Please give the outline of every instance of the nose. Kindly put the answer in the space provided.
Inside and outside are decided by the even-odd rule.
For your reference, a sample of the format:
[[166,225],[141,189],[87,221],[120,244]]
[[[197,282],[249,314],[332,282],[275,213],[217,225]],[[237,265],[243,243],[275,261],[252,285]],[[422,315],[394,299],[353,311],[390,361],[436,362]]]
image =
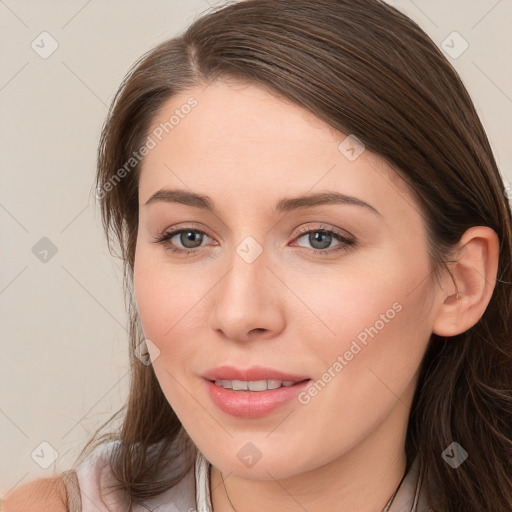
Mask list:
[[233,256],[230,258],[222,277],[212,291],[211,298],[213,302],[210,318],[210,327],[226,338],[240,342],[244,342],[258,338],[269,339],[278,335],[284,329],[285,321],[286,302],[287,298],[285,294],[286,288],[269,266],[270,262],[264,250],[253,262],[248,262],[233,250]]

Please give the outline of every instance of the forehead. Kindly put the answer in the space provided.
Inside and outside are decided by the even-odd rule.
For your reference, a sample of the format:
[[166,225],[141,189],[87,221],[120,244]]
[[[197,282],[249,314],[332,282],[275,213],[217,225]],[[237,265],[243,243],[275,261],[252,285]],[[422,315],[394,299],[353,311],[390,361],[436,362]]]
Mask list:
[[[139,196],[141,205],[158,189],[167,186],[178,186],[216,197],[244,197],[245,205],[252,200],[255,207],[260,204],[262,199],[329,188],[348,194],[363,194],[365,199],[384,208],[383,198],[392,199],[391,205],[402,213],[415,202],[407,184],[383,159],[365,149],[356,160],[349,160],[343,150],[348,135],[336,130],[305,109],[281,98],[256,85],[233,81],[201,84],[169,99],[155,118],[148,132],[156,144],[143,159],[139,185]],[[194,108],[185,107],[194,103]]]
[[[336,131],[328,125],[303,108],[273,94],[260,86],[232,80],[228,81],[223,80],[197,86],[171,98],[166,102],[153,122],[151,130],[156,130],[174,117],[172,129],[163,135],[164,143],[179,145],[186,137],[196,147],[211,151],[217,149],[220,156],[226,146],[243,145],[244,153],[254,155],[260,153],[258,143],[264,143],[267,149],[273,149],[269,143],[273,140],[281,145],[284,151],[292,149],[299,152],[306,140],[316,145],[320,144],[331,145],[336,141]],[[193,110],[177,119],[180,110],[184,108],[191,97],[198,103]],[[190,136],[193,131],[194,141],[190,140]]]

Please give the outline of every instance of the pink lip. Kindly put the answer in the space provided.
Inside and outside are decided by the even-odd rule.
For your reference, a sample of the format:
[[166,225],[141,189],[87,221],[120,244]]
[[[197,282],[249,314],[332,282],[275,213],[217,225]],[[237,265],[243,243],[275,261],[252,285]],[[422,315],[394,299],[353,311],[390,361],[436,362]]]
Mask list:
[[311,377],[285,373],[271,368],[266,367],[254,366],[247,369],[238,369],[234,367],[226,365],[223,365],[209,370],[202,375],[206,379],[210,381],[219,380],[239,380],[252,381],[274,379],[274,380],[291,381],[300,382]]
[[[259,391],[247,391],[243,390],[235,391],[221,387],[207,379],[204,379],[208,394],[214,403],[224,412],[236,417],[249,419],[261,417],[269,413],[293,399],[309,384],[310,379],[299,382],[291,386],[278,388],[273,390]],[[264,380],[260,378],[244,378],[243,380]],[[280,380],[295,380],[293,379],[277,379]]]

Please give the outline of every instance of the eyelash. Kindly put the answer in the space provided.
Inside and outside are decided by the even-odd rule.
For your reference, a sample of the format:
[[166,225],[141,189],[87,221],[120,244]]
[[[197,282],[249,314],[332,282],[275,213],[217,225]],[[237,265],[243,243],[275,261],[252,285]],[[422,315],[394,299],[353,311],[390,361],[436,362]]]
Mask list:
[[[301,230],[296,238],[302,238],[303,236],[312,232],[325,234],[337,239],[340,243],[332,248],[324,250],[314,249],[306,249],[322,256],[328,255],[341,250],[348,250],[356,245],[356,241],[346,237],[334,230],[323,226],[314,229],[308,228],[304,228]],[[170,231],[166,230],[158,235],[153,243],[164,245],[165,249],[178,254],[187,255],[196,252],[201,248],[189,249],[181,249],[169,244],[165,243],[178,234],[189,231],[202,234],[209,237],[209,235],[203,231],[192,227],[185,226],[179,229]],[[303,249],[307,248],[301,247]]]

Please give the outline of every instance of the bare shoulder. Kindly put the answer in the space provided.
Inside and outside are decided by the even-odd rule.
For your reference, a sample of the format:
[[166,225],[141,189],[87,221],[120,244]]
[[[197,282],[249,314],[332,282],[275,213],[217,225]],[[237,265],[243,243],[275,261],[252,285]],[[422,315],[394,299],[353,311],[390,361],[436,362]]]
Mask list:
[[68,512],[66,489],[64,482],[60,475],[55,477],[37,479],[22,485],[11,492],[3,499],[1,512]]

